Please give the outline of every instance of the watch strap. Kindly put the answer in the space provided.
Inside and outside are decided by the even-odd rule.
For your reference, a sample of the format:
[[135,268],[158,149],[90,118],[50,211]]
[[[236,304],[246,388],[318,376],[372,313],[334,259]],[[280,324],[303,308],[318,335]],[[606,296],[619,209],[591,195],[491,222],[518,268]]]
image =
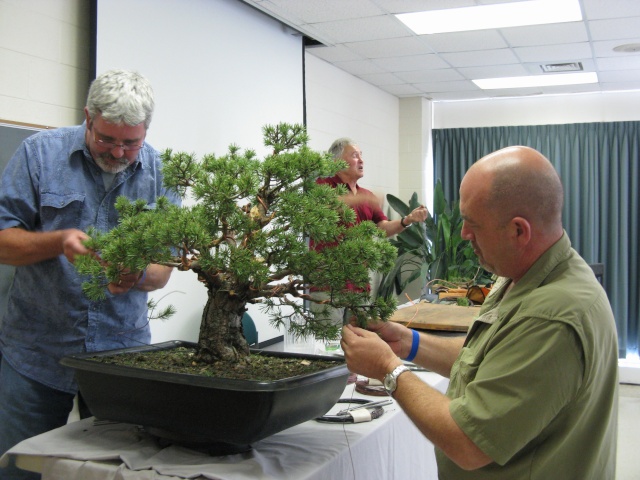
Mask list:
[[[391,372],[386,376],[384,384],[388,394],[391,395],[394,393],[397,388],[397,380],[400,375],[405,372],[410,371],[406,365],[403,364],[398,366]],[[387,384],[391,384],[390,386]]]

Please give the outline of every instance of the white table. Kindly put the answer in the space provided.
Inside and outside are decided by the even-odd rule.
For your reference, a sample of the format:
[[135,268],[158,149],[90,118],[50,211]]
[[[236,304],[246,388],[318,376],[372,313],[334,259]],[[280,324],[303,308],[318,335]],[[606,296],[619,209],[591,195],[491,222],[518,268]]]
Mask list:
[[[43,480],[58,479],[71,480],[201,478],[221,480],[277,479],[350,480],[400,479],[407,478],[437,479],[437,470],[433,446],[417,429],[396,403],[384,407],[385,412],[382,417],[366,423],[322,423],[312,420],[285,430],[253,444],[253,449],[247,453],[215,457],[177,446],[162,448],[137,426],[120,423],[94,426],[94,418],[77,421],[60,428],[26,440],[15,446],[0,459],[0,465],[5,464],[9,455],[16,456],[19,468],[41,472]],[[434,373],[428,372],[418,374],[424,381],[441,391],[445,391],[448,380]],[[347,385],[342,398],[365,398],[376,401],[381,397],[366,397],[354,391],[353,385]]]

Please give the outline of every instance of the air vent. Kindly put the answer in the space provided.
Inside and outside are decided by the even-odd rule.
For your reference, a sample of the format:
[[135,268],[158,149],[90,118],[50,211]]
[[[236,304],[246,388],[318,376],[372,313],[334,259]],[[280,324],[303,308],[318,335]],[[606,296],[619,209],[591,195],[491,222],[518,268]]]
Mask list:
[[568,63],[563,63],[539,65],[543,72],[547,73],[570,72],[582,71],[583,67],[581,62],[572,62]]

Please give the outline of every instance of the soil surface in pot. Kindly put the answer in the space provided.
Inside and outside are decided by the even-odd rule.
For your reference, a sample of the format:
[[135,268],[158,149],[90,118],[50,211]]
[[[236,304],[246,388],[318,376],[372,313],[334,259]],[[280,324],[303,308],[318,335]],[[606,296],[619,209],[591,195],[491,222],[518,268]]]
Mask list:
[[335,361],[312,358],[299,358],[279,357],[252,353],[246,361],[232,364],[225,362],[218,362],[211,364],[195,362],[195,349],[188,347],[179,347],[174,349],[123,353],[111,356],[101,356],[91,357],[91,360],[103,363],[177,373],[182,373],[212,377],[228,378],[259,381],[272,381],[321,371],[340,365],[341,361]]

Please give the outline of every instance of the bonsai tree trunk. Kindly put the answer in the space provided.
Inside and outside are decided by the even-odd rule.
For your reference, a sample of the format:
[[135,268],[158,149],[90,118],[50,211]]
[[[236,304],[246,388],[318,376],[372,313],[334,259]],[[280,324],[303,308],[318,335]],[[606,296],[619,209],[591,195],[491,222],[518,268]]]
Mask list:
[[230,292],[208,287],[208,299],[203,311],[198,341],[197,360],[206,363],[212,363],[218,360],[236,362],[247,358],[250,353],[249,347],[243,333],[242,318],[246,309],[246,302],[241,296],[232,294]]

